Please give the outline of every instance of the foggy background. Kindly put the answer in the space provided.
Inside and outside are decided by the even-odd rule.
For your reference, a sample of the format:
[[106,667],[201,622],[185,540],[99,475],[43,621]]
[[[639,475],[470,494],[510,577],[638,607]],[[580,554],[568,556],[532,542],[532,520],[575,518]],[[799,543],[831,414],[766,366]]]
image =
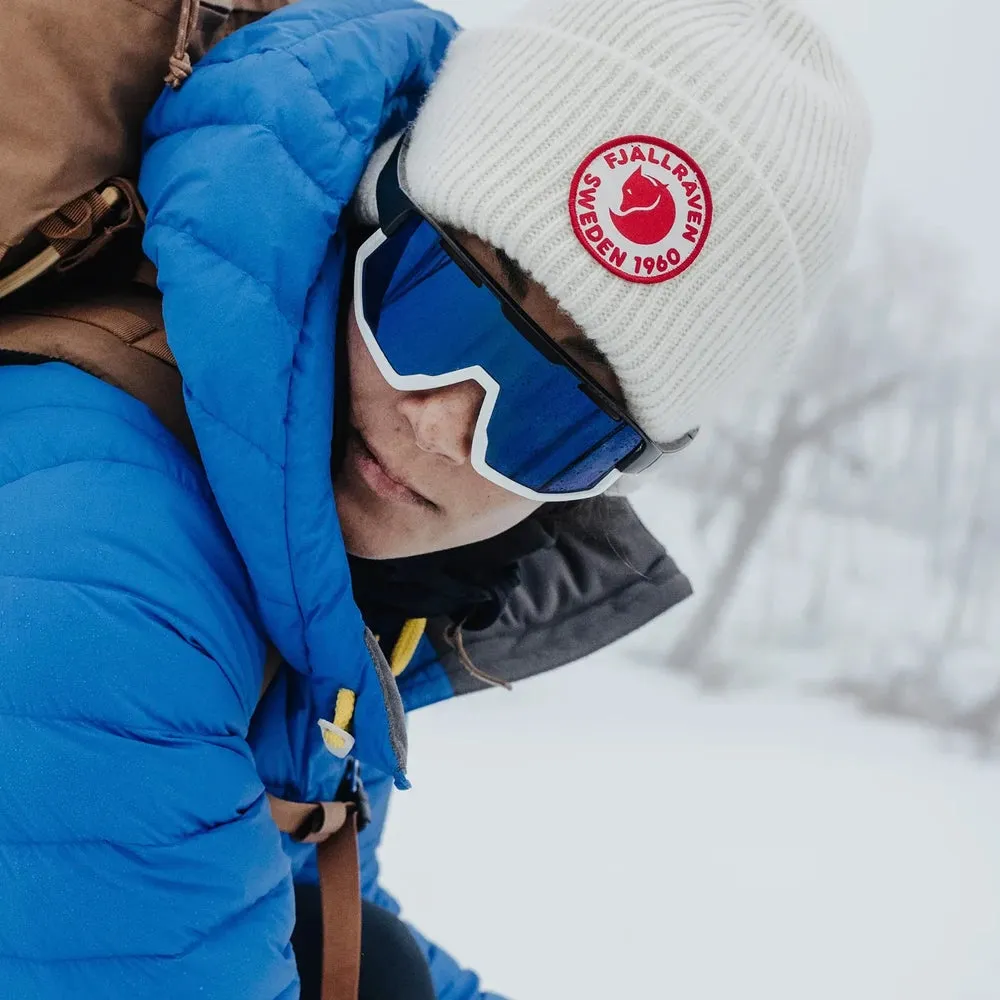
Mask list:
[[[518,1000],[600,1000],[611,996],[715,1000],[996,1000],[1000,991],[1000,513],[1000,253],[994,100],[1000,92],[1000,6],[987,0],[800,0],[838,43],[870,100],[876,141],[862,227],[852,265],[782,392],[746,401],[672,463],[665,483],[640,495],[636,507],[695,583],[696,598],[608,652],[507,693],[486,694],[415,714],[411,723],[412,793],[397,797],[385,852],[385,880],[418,925],[483,974],[487,986]],[[470,26],[497,20],[518,4],[501,0],[453,0],[439,4]]]

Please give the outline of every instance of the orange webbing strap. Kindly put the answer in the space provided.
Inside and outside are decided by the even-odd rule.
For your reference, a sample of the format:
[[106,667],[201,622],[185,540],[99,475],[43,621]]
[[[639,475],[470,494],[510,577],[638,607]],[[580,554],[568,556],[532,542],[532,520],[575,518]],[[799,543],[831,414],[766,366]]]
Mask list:
[[[357,817],[353,804],[338,802],[297,803],[268,795],[270,810],[278,829],[302,843],[317,844],[317,862],[323,914],[323,972],[321,1000],[357,1000],[359,985],[361,942],[361,907]],[[281,664],[280,652],[271,647],[265,660],[261,697],[266,693]]]

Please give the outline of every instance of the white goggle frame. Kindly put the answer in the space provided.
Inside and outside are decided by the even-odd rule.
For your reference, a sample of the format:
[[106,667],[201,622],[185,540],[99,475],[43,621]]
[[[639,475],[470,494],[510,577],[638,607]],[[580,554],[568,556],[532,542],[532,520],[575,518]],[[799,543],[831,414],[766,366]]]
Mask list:
[[479,412],[473,437],[470,459],[473,467],[481,476],[508,491],[524,498],[541,503],[564,502],[589,499],[602,495],[622,477],[622,471],[614,469],[590,490],[575,493],[543,494],[530,489],[491,468],[486,459],[488,444],[488,426],[500,394],[500,386],[485,369],[477,365],[436,376],[424,375],[401,375],[396,372],[383,352],[364,314],[364,293],[363,280],[364,262],[389,239],[379,228],[361,247],[356,257],[354,289],[354,312],[356,321],[366,346],[381,374],[392,387],[401,391],[423,391],[442,388],[471,380],[479,384],[486,394]]

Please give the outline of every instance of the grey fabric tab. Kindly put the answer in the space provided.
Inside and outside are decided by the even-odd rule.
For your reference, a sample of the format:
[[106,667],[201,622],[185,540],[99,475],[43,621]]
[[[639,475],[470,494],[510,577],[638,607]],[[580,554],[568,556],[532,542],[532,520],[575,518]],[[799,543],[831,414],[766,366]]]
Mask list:
[[376,670],[382,691],[388,721],[390,741],[400,769],[405,773],[407,768],[408,744],[404,706],[392,671],[373,633],[366,627],[365,632],[366,644]]

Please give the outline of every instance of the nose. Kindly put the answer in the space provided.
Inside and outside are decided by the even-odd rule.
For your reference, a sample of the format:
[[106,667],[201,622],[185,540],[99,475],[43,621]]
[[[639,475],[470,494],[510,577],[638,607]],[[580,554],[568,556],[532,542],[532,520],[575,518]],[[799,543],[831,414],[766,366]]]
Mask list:
[[476,382],[466,381],[436,389],[401,393],[397,408],[411,426],[417,446],[423,451],[441,456],[455,464],[465,464],[469,461],[476,424],[485,396],[485,390]]

